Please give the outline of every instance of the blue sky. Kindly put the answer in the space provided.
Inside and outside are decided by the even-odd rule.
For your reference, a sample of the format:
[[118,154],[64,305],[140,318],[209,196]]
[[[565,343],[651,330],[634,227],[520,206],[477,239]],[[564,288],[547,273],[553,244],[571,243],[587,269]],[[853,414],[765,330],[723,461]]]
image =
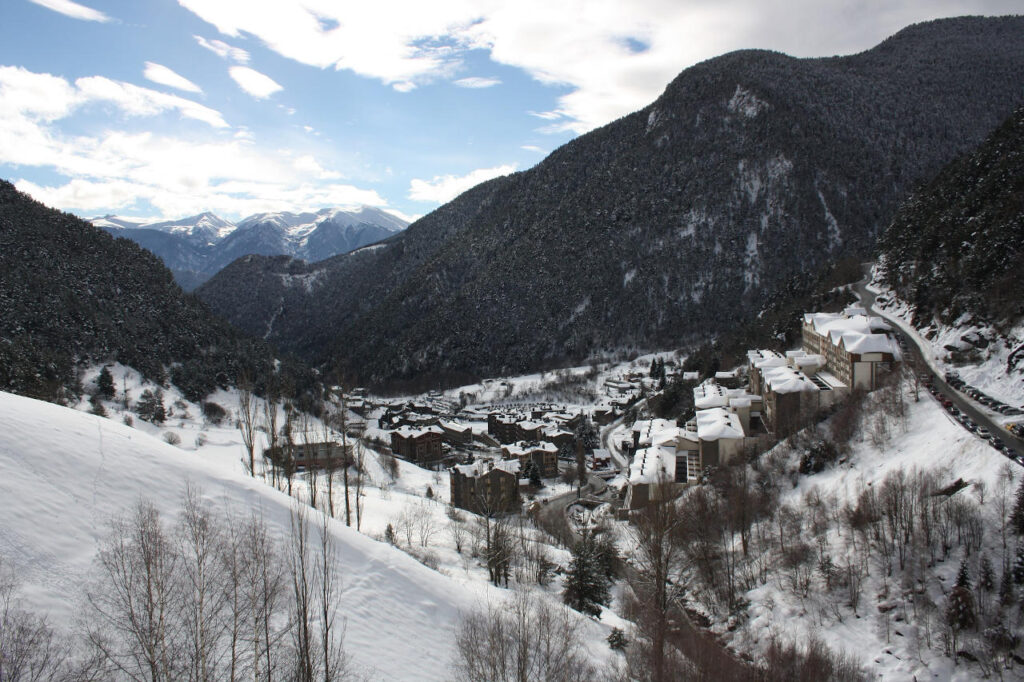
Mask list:
[[255,212],[369,204],[409,217],[422,215],[480,181],[531,166],[575,136],[647,105],[684,67],[731,50],[748,47],[775,49],[801,57],[863,51],[909,23],[944,16],[1011,13],[1017,2],[921,0],[838,2],[827,0],[433,0],[429,2],[346,2],[327,0],[3,0],[0,15],[0,175],[47,204],[85,216],[105,214],[174,219],[207,210],[233,220]]

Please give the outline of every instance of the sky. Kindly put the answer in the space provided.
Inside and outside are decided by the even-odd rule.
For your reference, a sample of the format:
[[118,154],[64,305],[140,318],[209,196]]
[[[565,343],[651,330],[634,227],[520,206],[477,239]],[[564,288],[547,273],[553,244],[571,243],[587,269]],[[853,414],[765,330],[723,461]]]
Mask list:
[[373,205],[409,219],[423,215],[481,181],[529,168],[572,138],[646,106],[687,66],[739,48],[773,49],[802,58],[864,51],[910,23],[948,16],[1020,13],[1020,0],[441,0],[411,2],[311,0],[0,0],[0,176],[44,203],[86,217],[110,214],[143,219],[176,219],[209,210],[232,221],[259,212]]

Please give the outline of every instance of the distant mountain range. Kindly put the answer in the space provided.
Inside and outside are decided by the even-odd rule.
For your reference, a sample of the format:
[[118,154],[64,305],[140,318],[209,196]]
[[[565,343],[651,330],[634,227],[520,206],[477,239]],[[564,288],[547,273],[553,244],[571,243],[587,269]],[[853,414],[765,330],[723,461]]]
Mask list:
[[235,224],[208,212],[175,221],[143,223],[113,216],[92,219],[92,223],[117,236],[129,238],[160,257],[171,270],[177,282],[188,292],[204,282],[232,261],[242,256],[252,254],[271,256],[286,255],[311,262],[315,262],[383,240],[404,229],[408,223],[380,209],[362,206],[359,210],[323,209],[315,212],[293,213],[287,212],[254,214]]
[[372,384],[463,380],[468,376],[514,374],[606,353],[683,346],[725,337],[784,297],[807,295],[798,283],[844,259],[869,258],[901,199],[958,155],[972,149],[1021,103],[1024,66],[1024,17],[967,17],[912,25],[864,53],[841,57],[800,59],[769,51],[747,50],[727,54],[684,70],[652,105],[563,145],[532,169],[483,183],[432,212],[381,245],[309,265],[285,258],[247,258],[235,262],[197,290],[196,294],[233,323],[317,363]]

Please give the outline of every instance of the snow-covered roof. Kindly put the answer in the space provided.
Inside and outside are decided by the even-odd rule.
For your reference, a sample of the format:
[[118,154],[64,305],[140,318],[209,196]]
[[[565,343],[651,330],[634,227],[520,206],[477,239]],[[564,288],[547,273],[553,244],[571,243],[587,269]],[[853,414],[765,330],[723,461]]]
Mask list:
[[788,365],[780,367],[774,367],[764,372],[764,382],[766,387],[773,392],[782,394],[795,392],[819,390],[817,386],[803,373]]
[[699,372],[695,371],[684,371],[682,374],[683,381],[699,381]]
[[529,421],[525,421],[519,422],[519,426],[522,430],[526,430],[530,431],[541,428],[545,425],[541,422]]
[[487,473],[492,470],[498,470],[513,474],[518,474],[520,470],[520,464],[518,460],[512,459],[503,459],[499,460],[491,459],[479,459],[470,464],[456,465],[453,468],[457,470],[461,475],[471,478],[477,478]]
[[630,465],[629,483],[634,485],[656,483],[662,474],[667,481],[674,481],[675,475],[676,458],[674,449],[663,446],[655,446],[638,450],[635,455]]
[[869,333],[891,330],[891,326],[879,317],[862,314],[847,315],[843,313],[808,313],[804,315],[804,322],[811,324],[818,334],[825,336],[836,330]]
[[749,350],[747,354],[750,364],[758,369],[763,369],[780,366],[786,364],[786,358],[781,354],[772,350],[760,349],[762,350]]
[[701,441],[713,441],[721,439],[729,439],[742,438],[744,435],[741,422],[738,415],[723,408],[712,408],[696,412],[697,434]]
[[429,433],[443,434],[441,427],[433,426],[418,428],[414,428],[408,425],[404,425],[394,431],[398,435],[403,438],[418,438]]
[[800,370],[811,369],[820,369],[825,367],[827,363],[826,359],[823,355],[817,354],[810,354],[802,353],[801,355],[790,358],[793,366]]
[[831,339],[838,346],[841,342],[848,352],[860,354],[869,353],[886,353],[897,354],[897,345],[888,334],[871,333],[867,334],[855,332],[845,332]]
[[463,433],[471,431],[471,427],[468,425],[461,424],[455,421],[439,420],[440,426],[444,429]]
[[502,446],[502,450],[510,456],[523,456],[538,451],[553,453],[558,453],[558,448],[554,444],[547,441],[533,442],[521,441],[511,444]]
[[716,383],[711,379],[693,388],[695,408],[699,410],[717,407],[724,407],[729,404],[730,400],[735,398],[752,397],[744,388],[733,389],[729,389]]
[[632,431],[638,438],[638,446],[654,446],[674,441],[680,430],[674,421],[663,419],[652,419],[650,420],[639,420],[634,423]]
[[736,370],[730,371],[719,371],[715,373],[715,379],[732,379],[736,377]]

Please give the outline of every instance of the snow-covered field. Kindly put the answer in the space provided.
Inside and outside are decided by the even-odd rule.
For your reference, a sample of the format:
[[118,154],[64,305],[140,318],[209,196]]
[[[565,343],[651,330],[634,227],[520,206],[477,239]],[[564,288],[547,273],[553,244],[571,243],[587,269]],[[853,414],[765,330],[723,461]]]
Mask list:
[[[91,407],[84,398],[75,410],[0,392],[0,555],[21,579],[24,602],[60,628],[71,629],[92,570],[97,545],[112,517],[126,512],[140,498],[148,499],[169,521],[179,513],[186,485],[195,486],[214,507],[238,516],[258,512],[278,539],[287,538],[293,499],[261,480],[245,475],[242,439],[230,416],[219,426],[204,423],[199,405],[186,403],[174,389],[164,389],[164,402],[173,412],[160,427],[135,418],[129,427],[117,401],[105,401],[106,418],[84,413]],[[344,525],[343,502],[336,502],[336,518],[331,524],[343,586],[339,614],[345,621],[345,647],[357,667],[370,673],[371,679],[418,680],[447,679],[459,614],[505,600],[509,591],[489,586],[486,567],[466,550],[457,553],[446,511],[450,485],[447,472],[435,473],[398,460],[399,474],[392,480],[373,451],[367,450],[361,533]],[[611,655],[605,640],[612,626],[624,623],[608,610],[600,622],[580,616],[585,644],[596,664]],[[133,370],[116,365],[112,368],[119,397],[125,387],[134,402],[148,387]],[[208,398],[233,413],[238,405],[236,392],[219,391]],[[560,602],[561,579],[556,576],[546,588],[527,588]],[[308,487],[301,473],[295,480],[295,496],[308,502]],[[389,522],[395,530],[400,549],[380,541]],[[547,552],[556,562],[567,563],[568,552],[549,547]],[[401,523],[408,518],[416,519],[410,543]],[[99,373],[96,367],[83,378],[87,388]],[[169,433],[181,438],[177,446],[166,442]],[[320,477],[321,509],[326,485]],[[464,524],[470,528],[474,516],[466,514]],[[429,567],[409,554],[425,559]]]

